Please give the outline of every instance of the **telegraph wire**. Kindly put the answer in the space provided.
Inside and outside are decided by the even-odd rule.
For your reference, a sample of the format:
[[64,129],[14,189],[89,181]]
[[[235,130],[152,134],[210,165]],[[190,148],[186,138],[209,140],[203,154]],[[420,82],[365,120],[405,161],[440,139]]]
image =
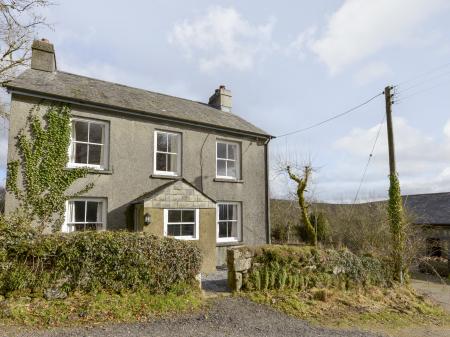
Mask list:
[[357,105],[352,108],[345,111],[341,113],[324,120],[304,128],[298,129],[278,136],[277,135],[275,139],[280,138],[307,131],[322,125],[336,119],[346,115],[368,104],[372,101],[376,99],[378,97],[384,95],[384,94],[385,93],[381,92],[360,104]]
[[373,145],[363,172],[357,191],[354,199],[353,204],[356,204],[359,194],[366,176],[368,168],[371,162],[380,134],[386,118],[385,114],[383,114],[383,118],[378,129]]
[[425,77],[438,71],[449,66],[450,66],[450,62],[448,62],[432,68],[424,72],[420,73],[419,74],[408,79],[400,82],[396,84],[396,86],[400,86],[405,84],[408,83],[413,82],[421,78]]

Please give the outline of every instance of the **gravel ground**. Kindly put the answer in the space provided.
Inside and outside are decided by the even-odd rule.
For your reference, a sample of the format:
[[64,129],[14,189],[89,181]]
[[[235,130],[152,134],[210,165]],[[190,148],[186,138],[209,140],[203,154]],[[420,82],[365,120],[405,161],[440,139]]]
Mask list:
[[143,337],[157,336],[162,337],[178,337],[199,336],[218,337],[227,336],[248,337],[259,336],[276,337],[280,336],[287,337],[295,336],[310,337],[374,337],[379,335],[365,332],[336,330],[314,327],[304,321],[293,318],[273,310],[266,306],[260,305],[241,298],[226,297],[213,300],[208,309],[203,312],[169,319],[161,319],[146,323],[121,324],[83,328],[57,329],[41,331],[27,331],[0,327],[0,337],[53,337],[57,336],[66,337],[120,337],[124,336]]

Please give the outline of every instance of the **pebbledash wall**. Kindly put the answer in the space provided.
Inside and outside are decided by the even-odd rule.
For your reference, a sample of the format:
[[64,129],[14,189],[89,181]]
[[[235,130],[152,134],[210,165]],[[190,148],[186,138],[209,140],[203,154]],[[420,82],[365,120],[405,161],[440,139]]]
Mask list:
[[[137,117],[78,105],[72,105],[72,116],[101,120],[109,123],[109,168],[104,172],[95,172],[75,183],[72,190],[77,190],[89,182],[94,182],[94,188],[85,195],[89,197],[102,197],[107,199],[107,230],[126,229],[126,211],[129,203],[144,194],[168,182],[167,178],[164,179],[153,177],[154,157],[154,131],[158,130],[179,132],[182,138],[182,161],[181,176],[198,189],[216,201],[235,201],[241,203],[242,221],[242,240],[239,244],[249,245],[266,243],[268,239],[266,212],[266,158],[267,145],[257,144],[256,139],[243,136],[236,137],[225,133],[211,131],[201,127],[181,127],[172,122],[163,123],[146,117]],[[241,182],[226,182],[216,181],[216,140],[227,140],[237,142],[241,145]],[[8,161],[18,159],[15,145],[17,132],[25,127],[28,114],[31,109],[40,99],[12,93],[11,117],[9,137]],[[224,265],[226,261],[226,248],[237,244],[216,244],[217,265]],[[6,194],[6,213],[14,209],[19,205],[12,195]]]

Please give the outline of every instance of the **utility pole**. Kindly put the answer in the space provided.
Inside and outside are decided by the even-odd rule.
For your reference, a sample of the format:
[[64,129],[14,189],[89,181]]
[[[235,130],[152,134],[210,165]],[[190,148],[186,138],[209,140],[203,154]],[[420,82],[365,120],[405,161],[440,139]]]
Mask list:
[[389,163],[390,173],[389,178],[390,182],[388,212],[390,225],[390,229],[392,237],[392,253],[394,272],[395,277],[402,285],[404,281],[404,272],[406,272],[404,261],[405,243],[405,223],[403,213],[400,186],[396,170],[395,152],[393,131],[392,118],[392,99],[393,95],[391,92],[392,88],[391,86],[387,86],[384,91],[385,96],[387,129],[389,153]]
[[387,86],[384,90],[385,99],[386,105],[386,110],[387,132],[388,139],[389,157],[389,161],[390,175],[396,175],[396,169],[395,152],[393,132],[392,119],[392,100],[393,94],[391,94],[392,86]]

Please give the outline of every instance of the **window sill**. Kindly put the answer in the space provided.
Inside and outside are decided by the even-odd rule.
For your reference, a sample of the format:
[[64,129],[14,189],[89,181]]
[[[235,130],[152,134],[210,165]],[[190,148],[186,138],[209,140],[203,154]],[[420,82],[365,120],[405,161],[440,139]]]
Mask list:
[[222,247],[237,246],[242,246],[243,244],[243,242],[241,241],[231,241],[227,242],[216,242],[216,246],[218,247]]
[[[113,171],[111,170],[102,170],[98,169],[88,168],[88,174],[97,174],[112,175],[113,173]],[[68,170],[71,170],[79,168],[84,168],[81,166],[79,167],[67,167],[64,169]]]
[[158,179],[162,179],[177,180],[181,180],[182,178],[182,176],[166,175],[154,174],[152,174],[151,173],[150,178]]
[[233,179],[217,178],[212,179],[216,182],[220,182],[233,183],[244,183],[244,180],[238,179]]

